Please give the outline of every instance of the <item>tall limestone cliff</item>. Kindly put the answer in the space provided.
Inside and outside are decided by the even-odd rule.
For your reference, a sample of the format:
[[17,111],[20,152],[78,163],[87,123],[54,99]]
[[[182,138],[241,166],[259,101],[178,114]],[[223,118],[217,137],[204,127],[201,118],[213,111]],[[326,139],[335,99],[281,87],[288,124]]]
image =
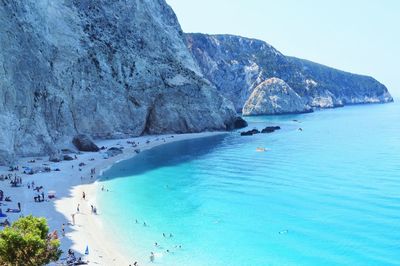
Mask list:
[[220,96],[213,85],[206,80],[185,45],[184,35],[172,10],[163,0],[26,0],[22,1],[0,0],[0,161],[9,163],[14,155],[29,155],[48,154],[70,142],[73,136],[79,133],[88,134],[95,138],[106,138],[175,132],[197,132],[207,130],[224,130],[232,127],[236,114],[231,102]]
[[[316,108],[326,108],[340,106],[348,104],[373,103],[382,103],[394,101],[385,86],[371,77],[353,74],[331,68],[305,60],[285,56],[270,45],[260,40],[250,39],[237,36],[225,35],[186,34],[187,45],[203,72],[206,78],[210,80],[224,96],[233,101],[237,111],[241,111],[245,103],[255,88],[270,78],[279,78],[288,84],[298,95],[304,99],[307,105]],[[290,112],[290,105],[288,110],[279,110],[283,113]],[[286,94],[290,97],[295,94]],[[291,98],[289,102],[297,99]]]
[[244,104],[242,114],[247,116],[250,115],[273,115],[277,114],[300,113],[311,112],[311,107],[304,103],[304,99],[299,96],[292,88],[282,80],[277,78],[270,78],[257,86]]

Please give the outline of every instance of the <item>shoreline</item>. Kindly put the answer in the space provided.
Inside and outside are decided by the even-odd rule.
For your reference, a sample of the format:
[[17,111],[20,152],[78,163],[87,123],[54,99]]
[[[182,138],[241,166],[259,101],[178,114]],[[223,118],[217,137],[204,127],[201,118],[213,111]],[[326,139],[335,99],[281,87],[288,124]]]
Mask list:
[[[0,167],[0,175],[10,174],[22,177],[22,187],[12,188],[8,180],[0,181],[1,189],[6,197],[10,195],[12,202],[3,202],[1,207],[4,213],[7,208],[16,208],[18,201],[22,207],[21,213],[6,213],[11,224],[21,215],[28,215],[41,216],[47,218],[51,232],[57,229],[63,253],[61,258],[65,258],[69,247],[75,252],[77,258],[81,257],[85,260],[89,261],[89,265],[126,265],[133,264],[135,260],[144,260],[148,258],[127,258],[118,251],[119,247],[101,220],[101,207],[98,211],[99,215],[92,215],[90,205],[96,206],[96,196],[99,190],[98,178],[106,171],[119,162],[130,159],[137,155],[134,149],[148,150],[161,145],[184,140],[225,134],[228,132],[205,132],[201,133],[175,134],[149,136],[143,136],[132,138],[96,141],[97,146],[116,147],[123,147],[123,153],[107,159],[102,158],[105,151],[95,152],[84,152],[77,154],[78,159],[70,161],[62,161],[57,163],[49,162],[47,157],[26,157],[18,158],[19,171],[9,172],[7,167]],[[47,191],[56,191],[56,199],[37,203],[32,198],[37,194],[26,184],[33,182],[38,186],[42,186],[47,199]],[[32,168],[46,166],[51,168],[52,172],[42,172],[31,175],[23,174],[22,166],[28,166]],[[139,142],[138,147],[132,147],[127,141]],[[96,175],[91,179],[90,169],[96,168]],[[62,236],[61,228],[65,223],[65,236]],[[89,256],[84,255],[87,245],[89,249]],[[75,225],[72,225],[72,214],[75,214]],[[86,200],[81,198],[84,191],[86,195]],[[78,167],[83,161],[86,166]],[[29,164],[30,159],[36,161]],[[77,214],[78,203],[80,210]],[[57,168],[61,171],[53,171]]]

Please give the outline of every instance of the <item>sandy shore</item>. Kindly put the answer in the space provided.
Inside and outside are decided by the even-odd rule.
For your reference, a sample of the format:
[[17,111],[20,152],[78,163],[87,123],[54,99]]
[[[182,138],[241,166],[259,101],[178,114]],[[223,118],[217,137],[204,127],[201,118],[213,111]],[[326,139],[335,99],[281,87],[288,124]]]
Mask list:
[[[64,253],[61,257],[66,257],[67,250],[71,248],[80,256],[89,261],[89,265],[133,265],[134,261],[143,262],[149,258],[127,258],[118,252],[118,244],[107,235],[101,220],[101,208],[98,208],[99,215],[91,214],[91,205],[96,206],[96,193],[101,191],[96,179],[102,172],[117,162],[131,158],[136,155],[134,149],[146,150],[164,144],[187,139],[198,138],[221,134],[221,132],[215,133],[204,133],[152,136],[148,136],[126,139],[96,141],[97,146],[114,147],[123,147],[123,154],[106,159],[103,158],[104,152],[87,153],[77,154],[77,159],[70,161],[65,161],[54,163],[48,161],[48,157],[20,158],[18,163],[19,171],[9,172],[7,167],[0,167],[0,175],[10,174],[22,177],[22,187],[11,187],[9,180],[0,181],[0,188],[6,196],[11,196],[12,202],[2,202],[1,208],[4,214],[8,207],[16,209],[19,201],[23,210],[19,213],[6,213],[10,222],[14,221],[21,215],[30,215],[47,217],[51,231],[57,230],[61,240],[61,247]],[[33,198],[37,193],[31,188],[29,189],[27,184],[34,182],[35,186],[42,186],[47,199],[47,191],[56,191],[56,199],[36,203]],[[26,166],[31,168],[47,166],[51,168],[52,172],[37,173],[33,175],[24,174],[21,166]],[[138,147],[134,147],[126,141],[140,142]],[[96,168],[96,176],[91,178],[91,168]],[[87,245],[89,249],[89,256],[83,255]],[[72,214],[75,214],[75,225],[72,224]],[[65,223],[65,236],[62,236],[62,229]],[[84,191],[86,195],[86,201],[81,197]],[[78,203],[81,207],[77,214]],[[78,167],[83,162],[86,166]],[[61,171],[54,171],[57,167]],[[28,162],[33,159],[36,162]]]

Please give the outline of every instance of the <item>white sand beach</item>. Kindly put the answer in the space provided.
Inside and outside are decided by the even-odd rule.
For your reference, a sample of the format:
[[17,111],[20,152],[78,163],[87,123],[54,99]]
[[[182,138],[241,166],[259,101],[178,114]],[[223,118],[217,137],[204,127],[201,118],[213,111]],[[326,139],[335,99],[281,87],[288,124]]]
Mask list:
[[[77,159],[55,163],[48,161],[48,157],[20,158],[18,164],[20,170],[11,172],[5,167],[0,167],[0,175],[16,175],[22,178],[22,186],[12,188],[9,180],[0,181],[0,189],[4,192],[4,196],[12,198],[10,203],[2,201],[0,206],[10,222],[14,221],[21,215],[30,215],[47,217],[50,228],[50,231],[57,230],[63,252],[62,258],[65,258],[69,248],[73,249],[77,256],[89,261],[89,265],[127,265],[132,264],[136,261],[148,261],[148,258],[128,258],[118,252],[118,244],[114,242],[106,232],[106,227],[101,220],[101,206],[96,206],[96,193],[102,192],[96,180],[103,171],[119,161],[128,159],[136,155],[135,149],[146,150],[164,144],[189,139],[211,136],[224,133],[218,132],[202,133],[136,137],[138,138],[96,141],[97,146],[114,147],[123,147],[123,153],[114,157],[104,159],[105,151],[95,152],[84,152],[76,155]],[[23,166],[32,168],[46,166],[52,168],[51,172],[42,172],[31,175],[23,173]],[[34,198],[38,193],[27,186],[33,182],[35,187],[44,186],[40,193],[45,192],[45,202],[35,202]],[[18,209],[18,202],[21,202],[21,213],[7,213],[7,209]],[[56,191],[56,199],[48,199],[48,191]],[[92,204],[98,208],[98,215],[92,214],[90,209]],[[91,179],[91,171],[95,167],[96,175]],[[139,143],[137,147],[133,147],[128,141]],[[63,224],[65,224],[65,236],[61,235]],[[84,255],[87,245],[89,249],[89,256]],[[75,225],[72,224],[72,214],[75,214]],[[86,199],[81,198],[84,191],[86,195]],[[80,207],[79,214],[77,210],[78,203]],[[84,166],[78,167],[81,162]],[[57,168],[61,171],[53,171]],[[5,221],[2,217],[0,221]],[[28,162],[32,160],[36,162]]]

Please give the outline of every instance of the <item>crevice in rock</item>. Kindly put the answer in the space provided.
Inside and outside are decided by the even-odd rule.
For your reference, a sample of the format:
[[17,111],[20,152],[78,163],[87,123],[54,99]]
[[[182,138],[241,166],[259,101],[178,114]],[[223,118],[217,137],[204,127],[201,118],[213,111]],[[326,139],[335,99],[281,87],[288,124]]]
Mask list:
[[154,104],[152,104],[148,109],[146,116],[144,128],[141,134],[139,135],[146,135],[150,134],[151,120],[152,114],[154,110]]

